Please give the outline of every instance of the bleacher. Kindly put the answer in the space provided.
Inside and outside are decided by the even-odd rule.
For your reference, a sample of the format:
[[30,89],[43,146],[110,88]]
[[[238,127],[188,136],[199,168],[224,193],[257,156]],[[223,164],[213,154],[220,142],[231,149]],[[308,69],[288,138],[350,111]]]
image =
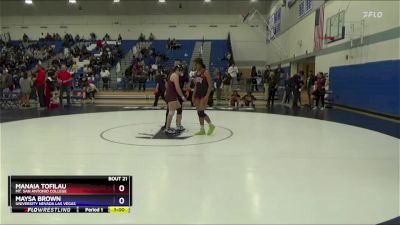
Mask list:
[[194,40],[178,40],[178,41],[181,46],[181,48],[174,50],[172,50],[166,49],[167,44],[167,40],[158,40],[153,42],[152,46],[155,48],[156,52],[158,52],[166,55],[167,59],[167,60],[164,64],[164,66],[169,67],[173,66],[175,58],[176,59],[180,59],[188,64],[190,64],[190,59],[193,53],[194,46],[196,41]]
[[212,43],[210,66],[210,71],[213,72],[214,67],[220,69],[218,70],[222,71],[226,70],[228,62],[227,60],[222,60],[229,50],[228,45],[228,41],[226,40],[213,40]]

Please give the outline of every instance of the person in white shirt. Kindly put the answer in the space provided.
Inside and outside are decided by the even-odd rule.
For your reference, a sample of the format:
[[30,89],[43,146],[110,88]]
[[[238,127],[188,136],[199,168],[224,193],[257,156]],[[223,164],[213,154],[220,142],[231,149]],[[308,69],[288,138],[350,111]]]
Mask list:
[[230,76],[232,80],[231,84],[232,88],[233,89],[237,88],[238,82],[238,75],[239,71],[237,66],[233,63],[232,63],[230,67],[228,69],[228,73]]
[[110,73],[107,69],[103,68],[102,69],[100,73],[101,79],[102,77],[103,85],[103,90],[106,89],[107,91],[109,87]]

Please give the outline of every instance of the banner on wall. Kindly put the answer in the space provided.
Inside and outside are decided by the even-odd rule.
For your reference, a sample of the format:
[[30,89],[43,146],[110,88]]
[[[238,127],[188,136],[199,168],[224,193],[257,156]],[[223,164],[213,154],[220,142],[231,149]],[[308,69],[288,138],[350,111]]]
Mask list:
[[324,5],[323,5],[315,11],[315,19],[314,38],[314,51],[316,52],[321,50],[323,46],[324,36],[323,32],[324,28]]

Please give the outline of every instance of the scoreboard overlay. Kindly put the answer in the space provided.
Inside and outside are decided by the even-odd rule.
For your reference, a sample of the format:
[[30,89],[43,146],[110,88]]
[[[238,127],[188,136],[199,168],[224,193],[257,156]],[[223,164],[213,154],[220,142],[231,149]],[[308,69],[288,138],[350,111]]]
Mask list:
[[8,205],[11,209],[11,213],[129,213],[132,205],[132,176],[8,176]]

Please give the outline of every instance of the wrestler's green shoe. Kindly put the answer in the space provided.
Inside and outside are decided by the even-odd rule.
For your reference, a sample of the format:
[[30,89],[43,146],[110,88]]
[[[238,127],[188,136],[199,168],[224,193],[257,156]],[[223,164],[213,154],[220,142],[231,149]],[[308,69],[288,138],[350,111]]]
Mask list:
[[206,134],[204,128],[201,128],[200,131],[199,131],[193,135],[205,135]]
[[209,127],[207,134],[208,135],[212,135],[212,134],[214,131],[216,127],[214,126],[216,125],[210,124]]

